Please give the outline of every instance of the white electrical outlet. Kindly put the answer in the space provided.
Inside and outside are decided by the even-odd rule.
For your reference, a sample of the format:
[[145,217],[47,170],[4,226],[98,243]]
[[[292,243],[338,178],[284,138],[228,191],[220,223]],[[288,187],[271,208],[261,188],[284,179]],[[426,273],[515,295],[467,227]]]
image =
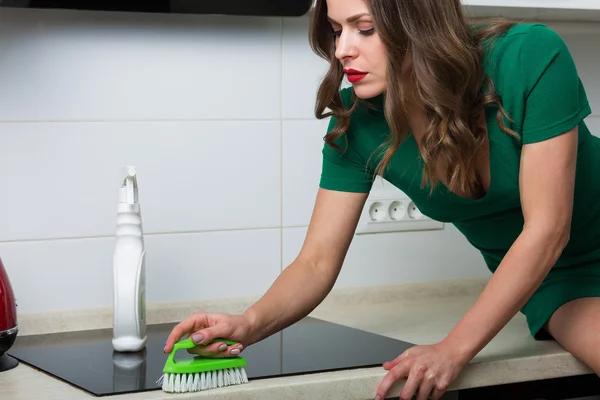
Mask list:
[[358,234],[365,234],[387,232],[412,231],[443,229],[444,223],[433,220],[422,214],[413,202],[408,198],[378,198],[374,197],[368,199],[363,210],[360,220],[355,233]]

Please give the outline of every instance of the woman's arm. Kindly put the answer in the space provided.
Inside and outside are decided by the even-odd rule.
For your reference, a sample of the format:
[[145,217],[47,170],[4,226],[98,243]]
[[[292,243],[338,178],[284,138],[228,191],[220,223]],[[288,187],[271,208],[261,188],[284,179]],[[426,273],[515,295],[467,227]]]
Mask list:
[[507,253],[477,301],[443,341],[460,350],[463,360],[470,360],[505,326],[524,305],[539,286],[561,254],[569,239],[572,211],[578,138],[578,127],[566,133],[544,141],[523,146],[521,158],[520,183],[521,200],[524,217],[524,226],[522,232]]
[[303,246],[297,258],[284,270],[265,294],[244,313],[251,322],[252,332],[251,343],[255,343],[281,330],[303,318],[322,302],[334,285],[350,245],[363,207],[369,193],[338,192],[319,188],[312,217]]

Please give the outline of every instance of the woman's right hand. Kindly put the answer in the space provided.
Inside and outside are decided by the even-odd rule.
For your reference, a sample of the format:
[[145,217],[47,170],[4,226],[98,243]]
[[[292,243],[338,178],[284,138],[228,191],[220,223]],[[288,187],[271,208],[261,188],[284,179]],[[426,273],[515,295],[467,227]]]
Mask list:
[[[168,337],[166,343],[164,350],[165,353],[170,353],[175,343],[180,340],[186,335],[192,338],[193,342],[199,345],[191,349],[187,349],[188,353],[209,357],[217,358],[238,356],[249,344],[249,338],[251,330],[251,324],[247,317],[243,315],[235,315],[219,313],[208,313],[200,312],[192,315],[174,327]],[[221,341],[216,341],[207,345],[207,343],[216,338],[227,339],[238,343],[233,345],[228,345]]]

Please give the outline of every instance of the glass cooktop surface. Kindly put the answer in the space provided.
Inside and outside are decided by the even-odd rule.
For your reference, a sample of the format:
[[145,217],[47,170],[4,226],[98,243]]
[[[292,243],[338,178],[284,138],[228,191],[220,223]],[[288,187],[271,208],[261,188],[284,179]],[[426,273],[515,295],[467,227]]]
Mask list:
[[[31,366],[84,390],[95,396],[103,396],[155,390],[161,390],[155,382],[160,378],[167,356],[163,351],[165,341],[175,323],[167,324],[148,325],[148,341],[145,349],[137,353],[122,353],[114,352],[111,345],[112,329],[49,334],[18,337],[8,354]],[[409,343],[319,319],[308,317],[299,322],[244,350],[241,355],[248,360],[245,369],[250,380],[365,367],[380,366],[383,362],[391,360],[414,344]],[[194,357],[181,349],[176,355],[177,359]]]

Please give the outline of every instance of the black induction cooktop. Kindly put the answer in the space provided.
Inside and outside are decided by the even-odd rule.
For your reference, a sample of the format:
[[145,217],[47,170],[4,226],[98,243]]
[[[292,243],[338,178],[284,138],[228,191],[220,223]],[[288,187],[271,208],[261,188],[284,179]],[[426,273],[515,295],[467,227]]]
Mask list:
[[[155,383],[160,378],[167,355],[162,352],[166,338],[175,324],[150,325],[147,330],[148,340],[146,348],[138,353],[122,353],[114,352],[111,345],[112,329],[49,334],[18,337],[13,347],[8,353],[22,362],[62,380],[95,396],[104,396],[161,389]],[[396,357],[414,344],[311,317],[307,317],[293,325],[245,349],[242,355],[249,361],[245,369],[250,380],[301,374],[377,366]],[[176,354],[177,359],[192,357],[183,349]]]

